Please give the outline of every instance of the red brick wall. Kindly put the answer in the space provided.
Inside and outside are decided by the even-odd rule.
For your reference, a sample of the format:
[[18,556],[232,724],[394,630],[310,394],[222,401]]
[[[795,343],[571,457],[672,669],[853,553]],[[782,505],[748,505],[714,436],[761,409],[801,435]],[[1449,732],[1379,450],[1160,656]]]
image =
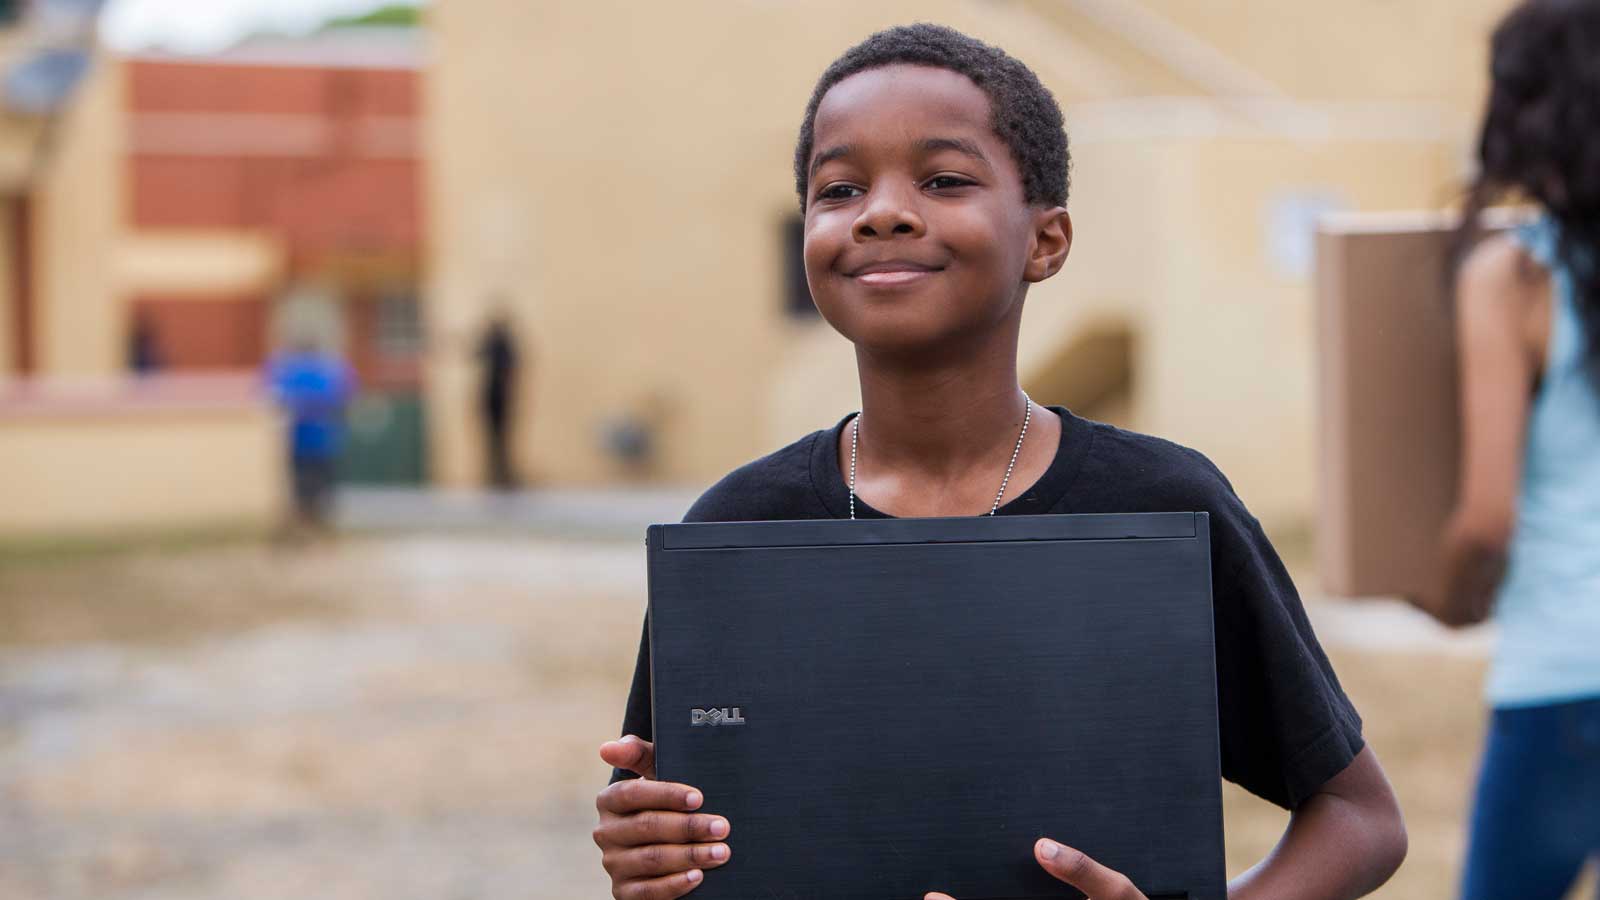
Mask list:
[[[381,256],[415,272],[421,238],[418,76],[410,70],[295,67],[133,60],[126,65],[129,124],[129,225],[135,229],[262,229],[281,238],[291,269],[286,275],[323,274],[332,259]],[[265,301],[258,296],[230,312],[225,301],[140,298],[136,305],[149,313],[168,359],[176,366],[258,365],[265,350]],[[353,299],[347,306],[351,335],[363,334],[361,304]]]
[[293,67],[137,60],[128,63],[127,105],[133,112],[243,112],[340,115],[416,116],[418,112],[417,73],[412,70]]
[[163,369],[189,370],[251,368],[258,366],[264,360],[268,319],[266,299],[258,296],[238,296],[207,298],[142,296],[133,301],[132,316],[142,318],[154,333],[158,360]]
[[[137,228],[267,228],[284,234],[293,256],[316,256],[345,247],[415,250],[420,234],[416,72],[401,70],[321,69],[134,61],[128,65],[128,100],[135,136],[131,158],[131,224]],[[274,136],[308,128],[320,130],[322,139],[297,153],[273,153]],[[182,149],[188,137],[196,137],[195,150]],[[172,125],[174,113],[183,118],[180,125]],[[137,139],[153,133],[153,143]]]
[[221,158],[142,156],[134,158],[131,176],[131,219],[134,228],[199,228],[266,229],[282,237],[291,258],[312,269],[321,258],[343,251],[397,250],[414,254],[421,237],[417,196],[418,164],[410,160],[361,160],[344,163],[319,160],[235,157]]

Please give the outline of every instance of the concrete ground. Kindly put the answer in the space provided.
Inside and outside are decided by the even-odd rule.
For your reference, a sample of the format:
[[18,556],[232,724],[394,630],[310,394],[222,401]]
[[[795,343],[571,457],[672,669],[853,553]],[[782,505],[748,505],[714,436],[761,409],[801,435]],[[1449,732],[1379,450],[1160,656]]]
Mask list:
[[[375,495],[347,497],[342,519],[355,535],[294,551],[247,543],[0,559],[0,898],[453,898],[600,898],[609,893],[591,839],[593,796],[607,774],[593,752],[616,728],[634,656],[644,599],[642,524],[676,519],[693,496],[666,494],[596,504],[596,494],[500,498]],[[1413,840],[1411,860],[1381,897],[1409,900],[1450,897],[1459,859],[1462,817],[1484,715],[1478,700],[1485,636],[1449,634],[1395,604],[1338,604],[1311,599],[1307,603],[1406,806]],[[1231,873],[1260,858],[1283,828],[1283,813],[1230,789],[1226,813]],[[588,509],[583,541],[553,537],[573,507]]]

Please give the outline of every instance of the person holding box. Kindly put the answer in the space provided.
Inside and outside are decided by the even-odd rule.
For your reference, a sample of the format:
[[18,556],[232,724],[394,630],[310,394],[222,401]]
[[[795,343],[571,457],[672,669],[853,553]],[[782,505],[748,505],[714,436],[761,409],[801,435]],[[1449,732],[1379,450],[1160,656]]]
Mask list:
[[[1479,172],[1459,231],[1456,318],[1462,434],[1459,498],[1441,536],[1434,584],[1413,602],[1456,627],[1494,617],[1500,630],[1486,690],[1492,713],[1476,791],[1462,895],[1467,900],[1508,897],[1554,900],[1564,897],[1588,858],[1600,858],[1600,1],[1534,0],[1518,6],[1498,25],[1491,42],[1491,86],[1478,149]],[[1540,217],[1511,231],[1478,241],[1481,210],[1504,197],[1537,202]]]

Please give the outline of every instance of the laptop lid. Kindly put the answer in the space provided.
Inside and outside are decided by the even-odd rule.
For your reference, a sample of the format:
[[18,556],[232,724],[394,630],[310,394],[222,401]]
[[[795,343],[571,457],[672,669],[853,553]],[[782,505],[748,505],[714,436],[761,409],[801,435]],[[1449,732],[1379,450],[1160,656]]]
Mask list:
[[647,533],[654,728],[658,777],[701,788],[705,810],[728,817],[733,855],[695,890],[701,900],[770,897],[846,900],[919,900],[928,890],[943,890],[962,900],[1080,897],[1044,872],[1031,857],[1035,838],[1050,836],[1125,874],[1151,898],[1225,899],[1208,522],[1205,512],[656,525]]

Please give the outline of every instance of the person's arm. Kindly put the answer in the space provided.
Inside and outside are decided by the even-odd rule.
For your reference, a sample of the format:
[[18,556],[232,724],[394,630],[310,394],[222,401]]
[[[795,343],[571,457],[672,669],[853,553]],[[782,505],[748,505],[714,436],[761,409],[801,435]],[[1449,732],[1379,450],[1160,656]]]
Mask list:
[[[1345,768],[1293,810],[1285,835],[1266,859],[1229,883],[1228,900],[1353,900],[1373,892],[1392,876],[1406,856],[1408,841],[1399,805],[1373,751],[1368,746]],[[1077,850],[1043,838],[1034,847],[1035,859],[1052,876],[1081,890],[1089,900],[1148,900],[1125,876],[1098,863]],[[948,895],[932,891],[923,900],[955,900]]]
[[1515,517],[1515,508],[1529,408],[1548,333],[1548,284],[1512,237],[1503,236],[1484,242],[1468,258],[1459,277],[1456,322],[1462,428],[1462,451],[1456,504],[1440,537],[1433,576],[1415,603],[1440,621],[1455,628],[1487,619],[1496,589],[1504,573]]
[[1255,900],[1259,898],[1298,898],[1302,900],[1330,900],[1361,897],[1378,888],[1394,874],[1407,854],[1408,840],[1398,802],[1370,746],[1362,750],[1350,765],[1297,807],[1280,842],[1263,861],[1234,880],[1229,887],[1229,900]]

